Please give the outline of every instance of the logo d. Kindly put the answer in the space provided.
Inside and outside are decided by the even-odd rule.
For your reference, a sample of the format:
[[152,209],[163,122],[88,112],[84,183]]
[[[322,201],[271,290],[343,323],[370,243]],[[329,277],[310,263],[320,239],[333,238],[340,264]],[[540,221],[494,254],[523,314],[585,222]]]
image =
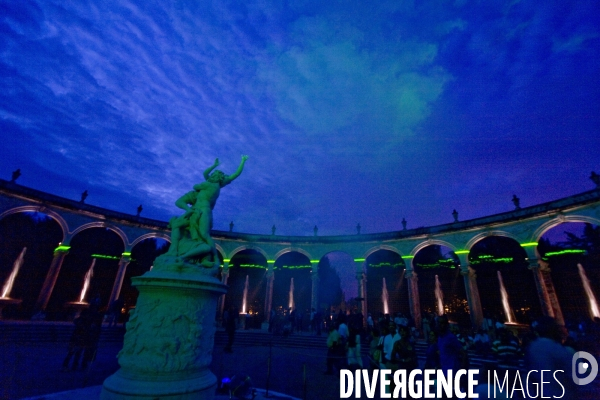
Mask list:
[[[583,351],[579,351],[574,354],[572,360],[572,377],[575,384],[580,385],[586,385],[590,383],[595,379],[598,374],[598,364],[596,360],[592,354]],[[590,372],[588,376],[583,378],[579,378],[577,374],[582,375],[588,373],[586,372]],[[584,362],[577,362],[582,360],[581,359],[587,360]]]

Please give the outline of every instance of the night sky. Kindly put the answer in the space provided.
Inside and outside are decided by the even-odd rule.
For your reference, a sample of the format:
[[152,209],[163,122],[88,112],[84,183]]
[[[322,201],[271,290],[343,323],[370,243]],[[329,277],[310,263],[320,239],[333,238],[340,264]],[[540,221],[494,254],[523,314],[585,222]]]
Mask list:
[[311,235],[316,224],[320,235],[354,234],[357,222],[365,233],[400,230],[403,216],[409,229],[452,222],[452,209],[464,220],[512,210],[511,196],[516,193],[524,207],[591,190],[590,171],[600,172],[600,4],[596,1],[403,1],[352,2],[336,1],[251,2],[247,1],[100,1],[9,1],[0,2],[0,178],[9,179],[14,169],[21,168],[20,184],[76,200],[88,189],[87,203],[131,214],[142,204],[142,216],[163,220],[179,213],[174,200],[203,180],[202,173],[218,156],[224,173],[233,173],[243,153],[250,157],[241,177],[223,190],[215,210],[214,229],[227,230],[233,219],[234,231],[270,234],[275,223],[279,235]]

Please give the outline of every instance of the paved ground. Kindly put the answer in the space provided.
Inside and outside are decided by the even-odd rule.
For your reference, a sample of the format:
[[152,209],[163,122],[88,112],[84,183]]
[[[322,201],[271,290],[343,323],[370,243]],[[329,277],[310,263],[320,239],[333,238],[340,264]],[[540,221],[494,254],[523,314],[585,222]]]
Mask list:
[[[115,343],[100,343],[96,360],[88,371],[75,371],[61,372],[61,364],[67,350],[67,343],[0,343],[0,399],[19,399],[93,386],[101,385],[105,378],[115,372],[118,368],[116,356],[122,345]],[[332,399],[339,398],[339,377],[322,375],[325,369],[325,355],[319,350],[271,348],[271,374],[268,380],[269,348],[261,346],[251,347],[234,346],[234,353],[223,353],[222,349],[215,347],[211,369],[218,378],[230,377],[236,374],[247,374],[253,380],[254,386],[263,388],[301,398],[306,394],[306,399]]]

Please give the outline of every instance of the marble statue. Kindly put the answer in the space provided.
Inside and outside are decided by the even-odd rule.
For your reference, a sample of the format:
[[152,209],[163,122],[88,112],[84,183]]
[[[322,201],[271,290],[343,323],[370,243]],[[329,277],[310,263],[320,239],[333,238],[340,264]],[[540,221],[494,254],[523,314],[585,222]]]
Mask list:
[[175,202],[176,206],[184,210],[184,214],[170,219],[169,224],[171,231],[171,244],[168,252],[164,255],[157,258],[154,264],[155,268],[163,269],[199,266],[210,269],[209,273],[216,272],[220,264],[216,247],[214,241],[210,236],[213,220],[212,212],[220,193],[221,188],[229,184],[241,174],[248,156],[243,155],[236,171],[230,175],[226,175],[221,171],[215,169],[220,163],[218,158],[203,174],[205,181],[193,186],[193,190],[183,195]]

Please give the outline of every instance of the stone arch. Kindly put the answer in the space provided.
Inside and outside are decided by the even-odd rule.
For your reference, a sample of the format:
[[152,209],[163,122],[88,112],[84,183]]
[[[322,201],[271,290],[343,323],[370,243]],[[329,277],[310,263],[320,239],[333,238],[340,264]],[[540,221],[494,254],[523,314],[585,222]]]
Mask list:
[[50,209],[46,208],[42,206],[22,206],[20,207],[16,207],[5,211],[0,214],[0,220],[1,220],[10,215],[18,213],[29,212],[39,212],[47,215],[53,219],[58,223],[61,228],[63,235],[61,242],[65,242],[69,231],[68,224],[61,215]]
[[400,256],[402,256],[401,252],[396,248],[392,246],[386,245],[381,245],[370,248],[364,255],[363,258],[367,259],[370,255],[378,251],[383,250],[387,250],[395,253],[399,255]]
[[[80,226],[76,229],[70,235],[71,239],[76,235],[84,230],[92,228],[105,228],[110,230],[114,232],[122,239],[123,243],[125,249],[133,247],[129,243],[127,236],[120,228],[111,224],[106,224],[108,223],[100,221],[98,222],[93,222],[85,224]],[[63,244],[68,244],[67,242]]]
[[228,258],[231,259],[237,254],[245,250],[252,250],[256,251],[265,257],[266,260],[269,260],[268,254],[261,248],[256,246],[248,245],[242,245],[244,246],[240,246],[235,249],[230,253]]
[[532,238],[536,241],[539,241],[540,239],[546,232],[562,223],[569,222],[574,222],[589,223],[600,226],[600,219],[595,218],[586,216],[574,215],[564,216],[566,215],[560,215],[555,218],[543,224],[532,234]]
[[[429,246],[436,245],[444,246],[449,248],[453,251],[456,251],[457,247],[446,241],[434,239],[429,239],[416,245],[411,251],[409,255],[413,257],[409,265],[411,270],[414,270],[413,265],[414,256],[420,251]],[[408,265],[407,268],[408,270]]]
[[289,247],[284,249],[283,249],[276,253],[274,257],[274,261],[277,261],[278,258],[284,254],[292,252],[296,252],[305,255],[309,260],[313,260],[310,254],[305,250],[301,248],[295,247]]
[[133,241],[130,245],[125,247],[126,251],[129,251],[139,243],[144,240],[151,238],[157,238],[162,239],[169,242],[171,241],[169,236],[163,233],[159,232],[152,232],[140,236]]
[[518,238],[514,235],[508,232],[504,231],[496,230],[491,231],[487,231],[476,235],[469,240],[466,245],[466,249],[470,251],[473,247],[477,243],[486,238],[493,236],[497,236],[506,237],[512,239],[518,243],[520,243]]

